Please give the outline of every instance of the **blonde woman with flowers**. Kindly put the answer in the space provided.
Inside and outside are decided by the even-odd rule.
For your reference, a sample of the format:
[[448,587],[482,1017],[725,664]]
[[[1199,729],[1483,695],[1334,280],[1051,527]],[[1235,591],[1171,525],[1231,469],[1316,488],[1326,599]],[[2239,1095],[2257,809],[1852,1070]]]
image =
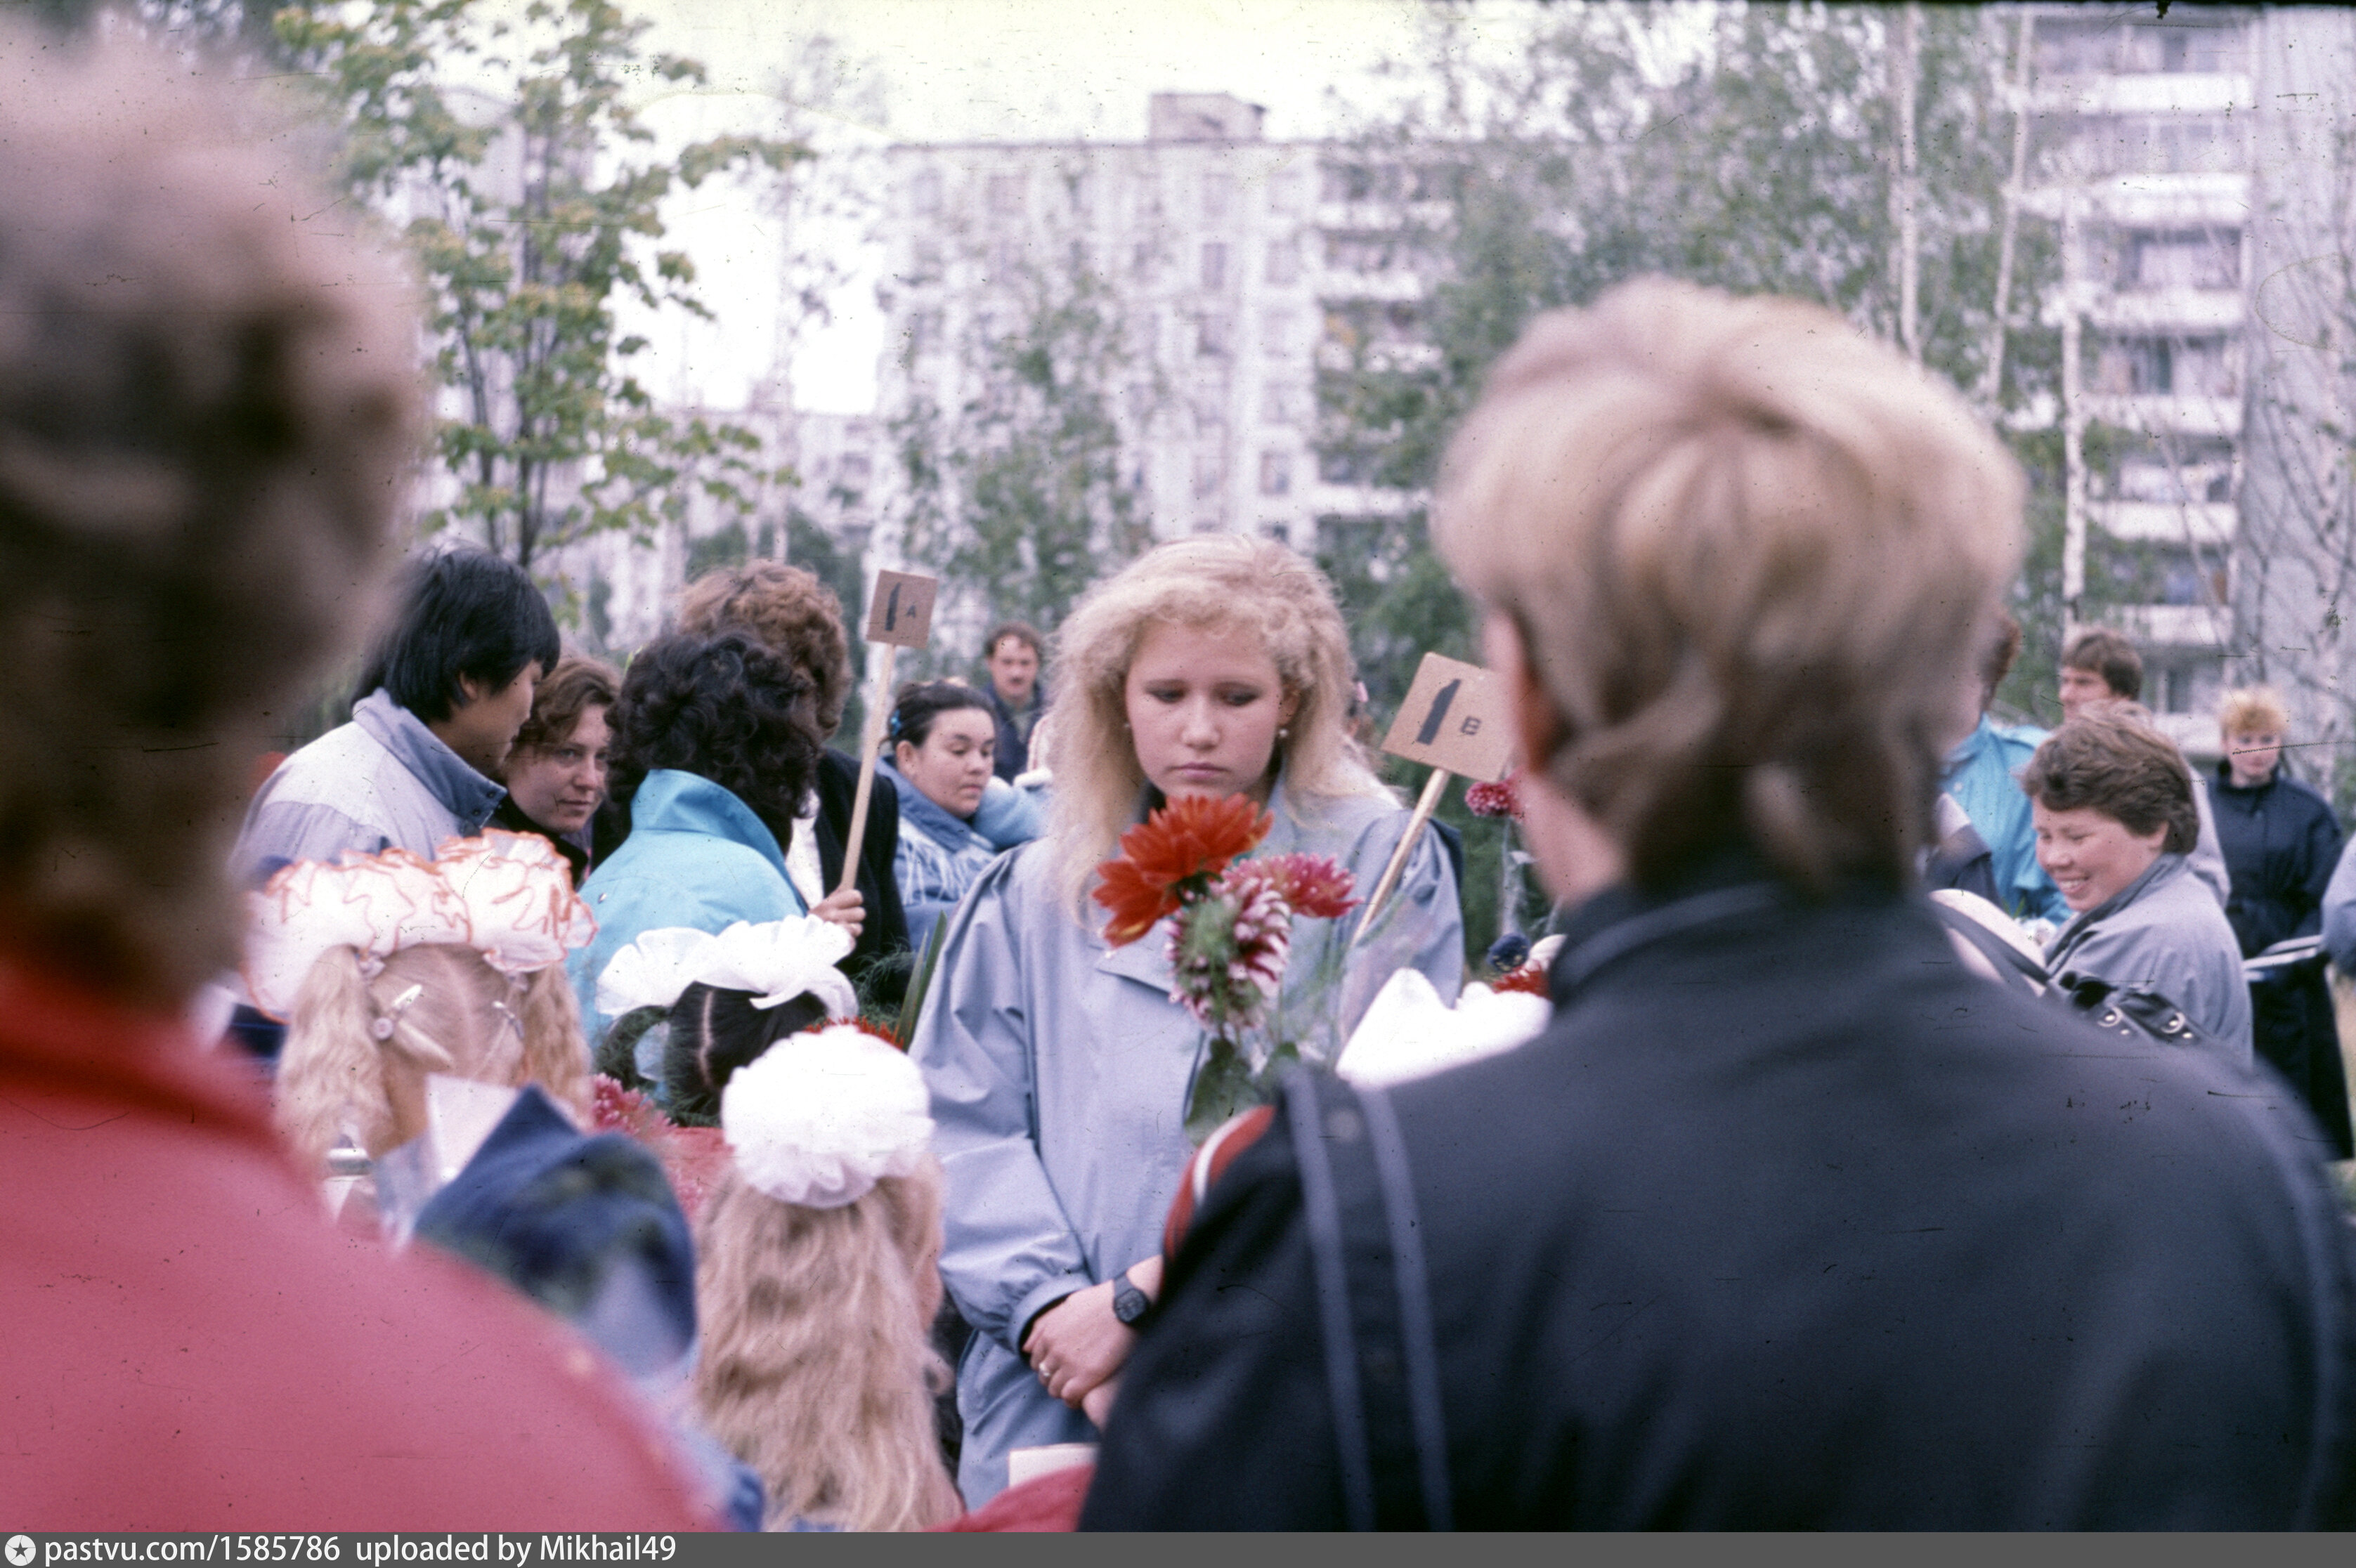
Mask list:
[[[999,860],[954,914],[911,1053],[926,1073],[948,1183],[943,1278],[976,1336],[959,1365],[958,1403],[966,1428],[958,1480],[969,1507],[979,1508],[1006,1486],[1012,1452],[1093,1439],[1158,1278],[1161,1229],[1191,1152],[1183,1123],[1206,1032],[1180,1001],[1166,934],[1108,943],[1098,869],[1151,809],[1173,800],[1246,801],[1270,821],[1260,854],[1327,856],[1350,873],[1363,898],[1399,842],[1408,816],[1376,780],[1344,726],[1354,680],[1344,624],[1327,584],[1310,562],[1276,544],[1222,535],[1165,544],[1096,591],[1062,627],[1050,683],[1055,791],[1046,837]],[[1429,835],[1416,846],[1369,941],[1352,950],[1360,912],[1292,926],[1285,999],[1307,976],[1342,972],[1332,1003],[1364,995],[1402,965],[1420,969],[1449,999],[1462,980],[1462,926],[1453,876]]]

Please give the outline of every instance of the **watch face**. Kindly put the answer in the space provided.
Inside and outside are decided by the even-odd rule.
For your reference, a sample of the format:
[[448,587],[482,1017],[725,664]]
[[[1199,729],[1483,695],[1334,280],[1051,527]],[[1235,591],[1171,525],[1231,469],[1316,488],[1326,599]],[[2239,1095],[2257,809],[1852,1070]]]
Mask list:
[[1124,1278],[1117,1283],[1113,1305],[1117,1319],[1126,1325],[1132,1325],[1144,1316],[1151,1306],[1151,1299]]

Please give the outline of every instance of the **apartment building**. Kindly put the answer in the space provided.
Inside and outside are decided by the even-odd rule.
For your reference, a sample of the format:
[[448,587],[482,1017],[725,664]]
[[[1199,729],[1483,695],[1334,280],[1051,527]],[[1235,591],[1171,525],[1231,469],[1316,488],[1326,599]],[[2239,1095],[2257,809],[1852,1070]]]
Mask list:
[[[1365,466],[1345,453],[1319,456],[1317,371],[1363,349],[1413,355],[1424,280],[1399,235],[1398,177],[1337,159],[1330,144],[1266,140],[1260,109],[1226,94],[1154,94],[1144,141],[902,145],[885,154],[888,335],[879,381],[882,428],[919,402],[951,415],[979,393],[991,344],[1087,287],[1117,324],[1119,351],[1100,368],[1119,435],[1121,475],[1153,538],[1242,531],[1314,549],[1319,519],[1400,507],[1406,497],[1364,483]],[[874,467],[886,490],[901,477],[888,440]],[[875,544],[885,560],[897,549],[888,502]]]
[[2222,688],[2249,681],[2336,677],[2340,658],[2309,635],[2323,622],[2287,533],[2307,524],[2284,507],[2282,469],[2330,468],[2329,437],[2313,419],[2284,410],[2283,343],[2314,344],[2329,313],[2319,293],[2280,287],[2284,268],[2337,245],[2328,197],[2347,156],[2339,145],[2356,75],[2347,14],[2179,5],[2161,16],[2146,8],[2047,6],[2031,10],[2033,74],[2027,108],[2034,129],[2024,208],[2059,225],[2063,284],[2046,307],[2063,337],[2062,409],[2066,472],[2063,591],[2070,623],[2115,624],[2140,643],[2147,667],[2146,700],[2193,751],[2214,752],[2213,705]]

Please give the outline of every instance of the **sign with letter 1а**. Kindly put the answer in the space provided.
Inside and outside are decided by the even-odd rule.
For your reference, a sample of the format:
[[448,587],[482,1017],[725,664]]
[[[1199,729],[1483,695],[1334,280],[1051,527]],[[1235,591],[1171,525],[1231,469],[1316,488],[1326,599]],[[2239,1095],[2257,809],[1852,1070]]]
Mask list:
[[1496,782],[1511,770],[1512,740],[1503,682],[1482,667],[1427,653],[1383,746],[1386,752],[1482,782]]
[[845,839],[845,850],[838,895],[855,886],[878,761],[892,706],[894,660],[900,647],[923,647],[926,643],[937,584],[935,578],[880,570],[871,597],[865,639],[884,645],[884,656],[876,662],[874,687],[870,704],[853,808]]
[[871,600],[865,640],[896,646],[921,647],[926,645],[938,580],[888,571],[880,571]]

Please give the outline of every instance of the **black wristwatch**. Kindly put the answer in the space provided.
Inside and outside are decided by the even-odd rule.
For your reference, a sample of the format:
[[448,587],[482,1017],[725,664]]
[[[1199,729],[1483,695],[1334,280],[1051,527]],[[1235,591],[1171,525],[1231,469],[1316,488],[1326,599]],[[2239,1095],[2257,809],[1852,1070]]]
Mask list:
[[1151,1310],[1153,1305],[1152,1299],[1132,1284],[1125,1269],[1113,1277],[1113,1311],[1118,1320],[1126,1326],[1135,1327]]

